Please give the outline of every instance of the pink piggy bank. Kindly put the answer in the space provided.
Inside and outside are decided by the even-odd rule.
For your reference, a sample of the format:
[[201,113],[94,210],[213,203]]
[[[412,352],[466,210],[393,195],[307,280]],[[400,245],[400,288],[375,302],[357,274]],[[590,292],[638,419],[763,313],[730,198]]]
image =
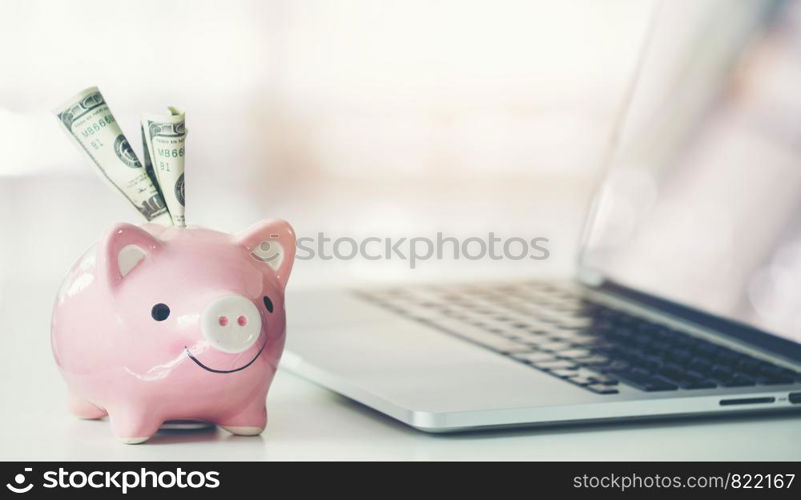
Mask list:
[[73,265],[59,292],[52,317],[52,346],[55,359],[69,387],[69,409],[79,417],[93,419],[109,416],[113,433],[125,443],[141,443],[153,435],[166,420],[182,419],[210,421],[237,435],[258,435],[266,427],[266,396],[282,352],[285,338],[284,290],[295,256],[295,237],[290,224],[280,220],[265,220],[235,236],[199,227],[177,228],[147,224],[141,227],[118,223]]

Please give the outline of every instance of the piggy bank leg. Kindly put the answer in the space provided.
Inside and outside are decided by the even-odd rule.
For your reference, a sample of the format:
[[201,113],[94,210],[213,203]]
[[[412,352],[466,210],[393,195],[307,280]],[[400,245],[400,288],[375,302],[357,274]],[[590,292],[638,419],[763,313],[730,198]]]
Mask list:
[[261,398],[240,412],[229,417],[220,420],[217,424],[225,430],[233,434],[243,436],[253,436],[261,434],[266,426],[267,420],[267,415],[265,403],[265,398]]
[[68,397],[68,407],[70,412],[81,419],[99,419],[104,417],[108,414],[106,411],[98,407],[71,391],[70,390]]
[[110,408],[109,414],[112,430],[115,436],[122,442],[126,444],[138,444],[147,440],[157,432],[162,423],[163,419],[153,415],[145,409],[140,408],[135,410],[128,408]]

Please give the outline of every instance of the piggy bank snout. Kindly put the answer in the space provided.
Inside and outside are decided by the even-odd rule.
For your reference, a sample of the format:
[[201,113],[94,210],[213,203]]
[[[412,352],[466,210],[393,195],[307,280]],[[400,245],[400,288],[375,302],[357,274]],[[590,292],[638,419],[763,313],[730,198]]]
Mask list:
[[262,324],[260,314],[254,303],[241,295],[228,295],[215,300],[207,306],[202,315],[201,328],[202,336],[215,348],[226,353],[237,353],[245,351],[255,343],[259,336]]

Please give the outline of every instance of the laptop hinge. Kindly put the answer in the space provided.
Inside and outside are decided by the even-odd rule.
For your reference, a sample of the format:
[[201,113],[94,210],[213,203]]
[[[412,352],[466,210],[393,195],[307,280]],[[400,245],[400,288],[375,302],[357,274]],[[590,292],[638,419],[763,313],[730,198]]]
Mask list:
[[604,283],[605,279],[603,273],[598,270],[584,266],[579,268],[575,278],[583,285],[593,288],[598,288]]

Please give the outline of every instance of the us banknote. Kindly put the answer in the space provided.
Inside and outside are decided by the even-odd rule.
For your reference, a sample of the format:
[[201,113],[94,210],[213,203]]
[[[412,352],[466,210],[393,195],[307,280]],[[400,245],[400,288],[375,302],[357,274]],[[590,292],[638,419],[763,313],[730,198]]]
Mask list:
[[146,172],[110,110],[100,91],[95,86],[80,92],[55,111],[59,121],[70,137],[87,156],[96,168],[99,174],[121,192],[138,211],[149,221],[169,225],[172,221],[163,197]]
[[146,114],[142,116],[141,127],[145,151],[144,157],[146,170],[154,177],[168,208],[173,224],[177,226],[185,226],[185,200],[184,177],[186,128],[184,112],[176,108],[170,107],[167,115]]

